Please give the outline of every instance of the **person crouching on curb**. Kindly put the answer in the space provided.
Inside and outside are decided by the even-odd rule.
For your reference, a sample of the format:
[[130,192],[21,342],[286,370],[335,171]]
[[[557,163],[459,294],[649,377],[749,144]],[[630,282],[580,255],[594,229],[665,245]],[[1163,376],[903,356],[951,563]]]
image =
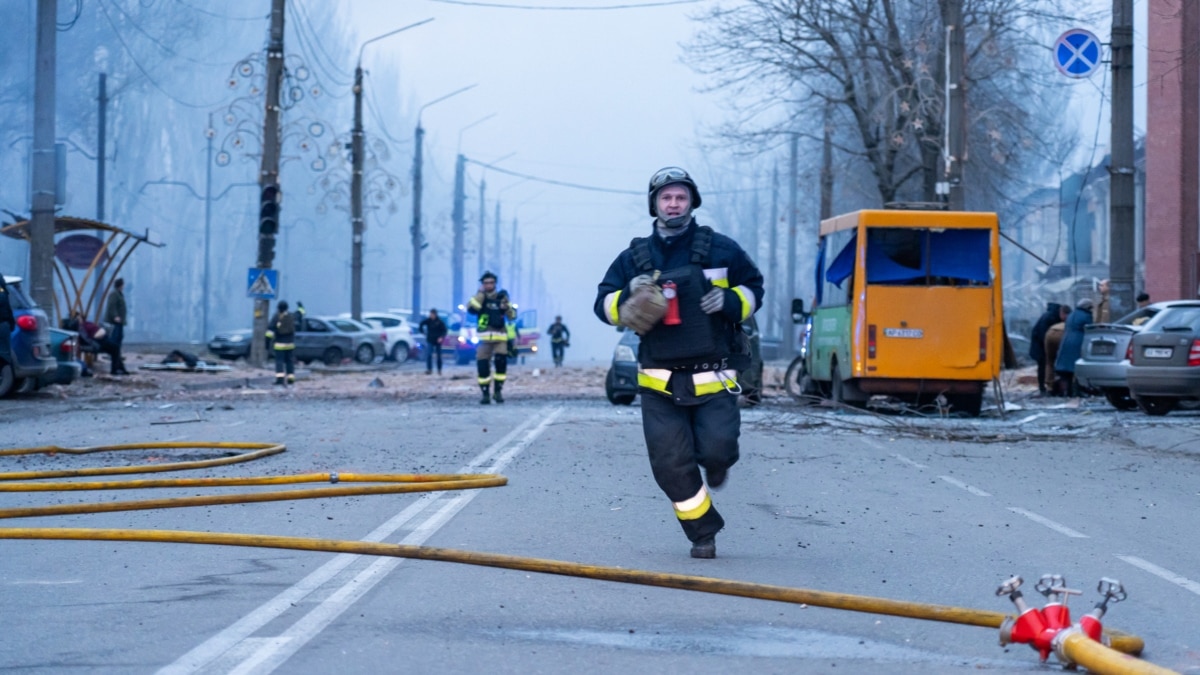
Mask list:
[[270,319],[267,336],[273,339],[273,348],[275,363],[275,385],[285,385],[285,372],[286,374],[286,385],[295,385],[294,360],[296,321],[295,315],[289,311],[289,304],[282,300],[277,303],[277,313]]
[[750,318],[763,302],[763,276],[743,249],[732,239],[696,222],[692,214],[702,201],[694,180],[683,169],[668,166],[651,176],[648,192],[649,213],[654,219],[649,237],[636,238],[613,262],[599,285],[593,311],[604,322],[634,330],[641,336],[638,358],[643,430],[652,472],[658,485],[672,503],[676,517],[691,545],[690,555],[695,558],[715,558],[715,536],[726,524],[713,504],[709,489],[717,490],[725,483],[729,469],[739,460],[740,413],[738,403],[737,370],[749,367],[749,350],[738,324]]

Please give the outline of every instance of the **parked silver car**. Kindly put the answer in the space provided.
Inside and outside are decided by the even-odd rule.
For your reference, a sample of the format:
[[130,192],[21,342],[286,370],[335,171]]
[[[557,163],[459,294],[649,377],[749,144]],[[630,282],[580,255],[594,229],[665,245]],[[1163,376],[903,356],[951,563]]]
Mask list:
[[[346,358],[352,358],[359,363],[368,364],[386,355],[385,339],[381,330],[345,317],[305,317],[297,328],[294,353],[296,360],[306,364],[317,360],[329,365],[338,365]],[[248,358],[253,334],[248,328],[216,334],[208,343],[209,351],[224,359]]]
[[349,357],[362,364],[368,364],[386,355],[386,338],[382,330],[349,318],[333,317],[306,317],[303,322],[303,329],[296,332],[296,359],[304,363],[319,359],[328,365],[334,365]]
[[1166,415],[1183,400],[1200,400],[1200,300],[1172,305],[1145,324],[1142,331],[1133,337],[1130,350],[1131,362],[1127,372],[1127,382],[1132,396],[1142,410],[1149,415]]
[[1130,313],[1113,322],[1091,324],[1085,327],[1081,356],[1075,363],[1075,379],[1080,386],[1103,393],[1111,405],[1120,410],[1132,410],[1138,405],[1131,396],[1126,379],[1126,373],[1130,364],[1128,352],[1132,337],[1141,331],[1150,320],[1167,308],[1186,303],[1190,301],[1165,301],[1151,304]]

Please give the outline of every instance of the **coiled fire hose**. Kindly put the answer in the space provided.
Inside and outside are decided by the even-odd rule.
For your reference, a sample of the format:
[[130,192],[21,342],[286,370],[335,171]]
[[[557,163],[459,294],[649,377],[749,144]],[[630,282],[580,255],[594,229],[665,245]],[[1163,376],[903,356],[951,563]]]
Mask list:
[[[999,629],[1009,615],[999,612],[713,578],[592,565],[552,560],[421,546],[281,536],[190,531],[71,528],[0,528],[0,539],[124,541],[203,544],[345,553],[449,562],[694,591]],[[150,449],[207,449],[251,451],[216,459],[131,466],[0,473],[0,492],[11,492],[274,485],[322,482],[340,484],[332,487],[164,499],[0,509],[0,519],[333,497],[496,487],[507,484],[507,478],[497,474],[370,474],[314,473],[285,476],[106,481],[100,482],[17,482],[61,478],[167,472],[242,463],[286,451],[284,444],[217,442],[163,442],[68,448],[53,446],[0,450],[0,457],[39,454],[81,454]],[[1064,635],[1063,653],[1072,662],[1104,675],[1170,673],[1175,672],[1135,658],[1144,649],[1144,641],[1136,636],[1106,627],[1107,647],[1082,635]]]

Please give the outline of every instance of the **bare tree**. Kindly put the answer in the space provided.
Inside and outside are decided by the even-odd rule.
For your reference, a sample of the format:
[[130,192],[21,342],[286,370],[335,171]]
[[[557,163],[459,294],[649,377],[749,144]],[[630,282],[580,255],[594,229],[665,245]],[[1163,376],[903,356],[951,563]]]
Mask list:
[[1004,196],[1014,182],[1027,179],[1062,142],[1046,119],[1066,102],[1048,95],[1049,59],[1045,33],[1066,24],[1060,13],[1065,0],[744,0],[734,5],[721,5],[696,18],[705,26],[688,49],[692,67],[713,78],[712,89],[728,92],[736,117],[722,130],[725,138],[745,144],[796,132],[818,140],[823,131],[823,108],[832,105],[835,146],[868,169],[881,203],[901,199],[934,200],[945,131],[946,10],[950,2],[962,2],[966,43],[969,165],[968,186],[983,202]]

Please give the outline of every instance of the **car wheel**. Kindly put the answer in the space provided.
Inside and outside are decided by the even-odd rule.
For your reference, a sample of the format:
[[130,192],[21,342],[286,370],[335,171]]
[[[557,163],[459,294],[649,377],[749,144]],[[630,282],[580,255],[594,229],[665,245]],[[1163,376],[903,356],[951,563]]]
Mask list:
[[842,379],[838,365],[834,363],[831,370],[830,397],[834,402],[857,408],[861,408],[865,407],[865,401],[859,400],[848,400],[847,397],[849,387]]
[[808,402],[821,396],[821,391],[815,382],[808,373],[805,357],[797,355],[789,365],[785,375],[784,389],[788,395],[800,402]]
[[1105,388],[1104,394],[1109,403],[1115,408],[1119,410],[1132,410],[1137,408],[1138,404],[1132,397],[1128,389],[1122,388]]
[[328,347],[323,353],[322,360],[326,366],[335,366],[341,363],[343,356],[341,350],[336,347]]
[[392,348],[390,358],[394,361],[401,364],[405,363],[409,358],[409,351],[410,347],[408,343],[404,342],[399,342]]
[[6,363],[0,363],[0,398],[7,396],[12,392],[15,382],[15,378],[12,367]]
[[358,363],[365,364],[370,364],[374,359],[375,355],[375,351],[372,345],[364,343],[360,345],[355,351],[355,359]]
[[741,394],[749,405],[758,405],[762,400],[762,365],[760,362],[757,367],[753,367],[745,373],[744,381],[740,382],[742,390]]
[[1178,400],[1172,397],[1150,396],[1136,397],[1136,402],[1143,412],[1152,416],[1163,416],[1167,414],[1176,407]]

